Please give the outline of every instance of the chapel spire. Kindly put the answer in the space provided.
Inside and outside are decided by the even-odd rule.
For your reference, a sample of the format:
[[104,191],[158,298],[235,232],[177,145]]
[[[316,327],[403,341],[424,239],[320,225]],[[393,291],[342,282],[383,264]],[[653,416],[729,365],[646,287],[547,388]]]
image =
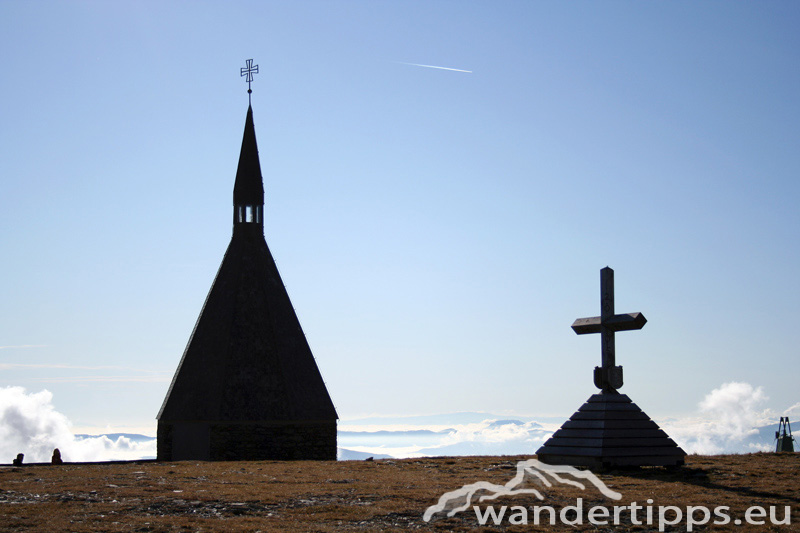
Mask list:
[[234,230],[242,224],[255,224],[263,229],[263,216],[264,194],[263,181],[261,172],[253,118],[252,107],[248,107],[243,137],[233,193],[234,217]]

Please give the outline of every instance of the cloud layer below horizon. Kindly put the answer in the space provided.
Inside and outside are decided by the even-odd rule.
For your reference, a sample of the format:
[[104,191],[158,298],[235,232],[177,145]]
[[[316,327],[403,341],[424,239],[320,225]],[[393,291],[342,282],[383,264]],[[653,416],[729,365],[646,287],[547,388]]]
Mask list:
[[[415,425],[384,424],[385,429],[342,423],[339,433],[339,447],[354,451],[395,457],[533,454],[552,434],[560,424],[493,417],[482,418],[475,421],[450,425],[420,423]],[[129,460],[155,457],[155,439],[137,441],[122,435],[112,439],[107,436],[88,437],[75,435],[70,420],[55,409],[52,393],[46,390],[30,393],[20,386],[0,388],[0,462],[10,462],[19,453],[25,453],[25,462],[49,462],[54,448],[59,448],[65,461]],[[743,453],[772,450],[771,436],[778,417],[800,412],[800,402],[777,414],[764,408],[767,398],[762,388],[738,381],[724,384],[710,392],[698,406],[696,417],[656,421],[688,453],[704,454]]]
[[[447,430],[437,426],[421,426],[377,434],[373,431],[340,433],[339,446],[359,452],[391,455],[398,458],[432,455],[505,455],[532,454],[545,442],[560,425],[490,418],[475,423],[451,425]],[[767,398],[762,388],[739,382],[729,382],[711,391],[699,404],[695,416],[679,419],[655,420],[687,453],[705,455],[729,453],[747,453],[773,450],[772,432],[780,415],[764,408]],[[784,414],[800,411],[800,403],[788,408]],[[382,439],[385,444],[375,442]]]

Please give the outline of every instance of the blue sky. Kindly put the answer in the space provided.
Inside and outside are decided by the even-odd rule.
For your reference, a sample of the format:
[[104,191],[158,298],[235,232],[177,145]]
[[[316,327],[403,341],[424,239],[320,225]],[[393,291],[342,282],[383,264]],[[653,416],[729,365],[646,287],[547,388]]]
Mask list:
[[[265,234],[341,418],[476,411],[569,416],[593,391],[592,368],[599,363],[599,338],[574,335],[569,326],[575,318],[599,314],[599,270],[607,264],[616,270],[617,312],[642,311],[649,321],[643,330],[618,335],[616,356],[625,369],[625,392],[652,416],[689,416],[709,392],[731,381],[764,388],[765,407],[779,413],[797,403],[800,236],[800,98],[800,6],[794,2],[345,2],[0,2],[0,245],[3,259],[0,306],[0,385],[52,391],[54,405],[79,427],[154,427],[157,413],[230,237],[232,189],[247,104],[246,84],[238,73],[248,57],[261,68],[253,85],[253,108],[266,191]],[[469,73],[419,67],[407,63],[443,66]]]

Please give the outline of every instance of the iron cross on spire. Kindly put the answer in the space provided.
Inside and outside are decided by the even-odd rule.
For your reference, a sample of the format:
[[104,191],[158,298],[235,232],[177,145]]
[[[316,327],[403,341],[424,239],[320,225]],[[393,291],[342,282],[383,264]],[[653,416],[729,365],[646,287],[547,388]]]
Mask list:
[[246,76],[246,80],[248,84],[248,99],[250,104],[250,100],[252,92],[251,88],[251,84],[253,80],[253,74],[257,73],[259,72],[258,65],[253,65],[253,59],[246,59],[246,67],[240,69],[240,76]]
[[642,313],[614,314],[614,271],[608,267],[601,269],[601,316],[577,319],[571,326],[576,334],[601,333],[602,354],[601,367],[595,367],[594,374],[594,384],[605,393],[615,393],[623,384],[622,366],[615,366],[615,335],[616,331],[636,330],[640,329],[648,322]]

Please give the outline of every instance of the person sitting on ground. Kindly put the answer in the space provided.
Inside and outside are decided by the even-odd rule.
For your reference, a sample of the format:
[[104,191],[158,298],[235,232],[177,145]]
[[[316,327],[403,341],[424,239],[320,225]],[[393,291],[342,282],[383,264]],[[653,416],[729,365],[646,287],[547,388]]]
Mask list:
[[16,459],[13,460],[13,465],[16,466],[22,466],[24,455],[23,453],[19,453],[16,458]]
[[61,453],[59,449],[55,448],[52,455],[51,464],[55,465],[59,465],[63,464],[63,461],[61,457]]

